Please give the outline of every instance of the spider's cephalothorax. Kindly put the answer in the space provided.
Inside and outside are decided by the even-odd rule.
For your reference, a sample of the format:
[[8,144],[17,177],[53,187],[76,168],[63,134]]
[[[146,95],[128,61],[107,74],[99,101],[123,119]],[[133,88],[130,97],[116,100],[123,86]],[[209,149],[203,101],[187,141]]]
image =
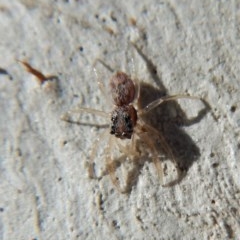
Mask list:
[[132,105],[126,105],[117,107],[112,111],[111,118],[110,134],[114,135],[118,138],[123,139],[131,139],[132,133],[133,135],[133,130],[136,124],[137,120],[137,113],[135,109]]

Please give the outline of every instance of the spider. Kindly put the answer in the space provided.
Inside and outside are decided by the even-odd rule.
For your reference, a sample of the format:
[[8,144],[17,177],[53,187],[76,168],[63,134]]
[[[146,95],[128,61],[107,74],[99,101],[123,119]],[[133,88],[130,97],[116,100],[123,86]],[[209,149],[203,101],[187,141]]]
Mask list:
[[[161,163],[161,159],[163,154],[170,158],[178,172],[179,171],[173,153],[161,133],[143,120],[143,116],[165,102],[179,99],[181,98],[196,99],[200,100],[201,98],[187,95],[179,95],[165,96],[153,101],[145,107],[141,108],[139,103],[140,93],[140,84],[138,78],[133,78],[124,72],[119,71],[114,73],[109,82],[109,87],[113,104],[113,108],[111,112],[105,112],[94,109],[81,107],[75,110],[69,111],[78,113],[83,112],[97,115],[109,119],[109,129],[105,131],[96,139],[90,152],[89,171],[89,178],[97,178],[95,173],[94,164],[94,160],[97,154],[99,144],[107,134],[110,134],[107,144],[104,150],[105,158],[106,164],[105,162],[106,169],[113,183],[120,192],[125,193],[129,191],[129,187],[126,183],[122,185],[116,173],[118,160],[123,161],[127,158],[133,161],[138,161],[146,152],[151,156],[152,160],[155,165],[161,182],[164,187],[168,184],[163,185],[163,169]],[[94,70],[98,80],[98,85],[101,91],[104,92],[104,83],[99,79],[95,67]],[[122,155],[116,159],[114,155],[114,147],[117,147]],[[68,113],[62,119],[69,122]],[[161,154],[159,151],[159,143],[161,147]],[[139,143],[144,144],[139,147]]]

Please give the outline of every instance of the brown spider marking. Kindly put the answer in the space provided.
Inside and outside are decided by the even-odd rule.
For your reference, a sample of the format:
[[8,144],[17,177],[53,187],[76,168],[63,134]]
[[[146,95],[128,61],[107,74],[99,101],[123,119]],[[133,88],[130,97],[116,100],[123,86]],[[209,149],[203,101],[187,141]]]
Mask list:
[[[108,118],[111,117],[110,130],[111,137],[109,139],[107,147],[103,150],[106,156],[106,169],[110,176],[113,183],[121,193],[125,193],[129,191],[132,186],[127,185],[130,181],[131,185],[135,179],[134,173],[131,173],[126,182],[125,186],[121,187],[120,181],[116,174],[116,168],[117,170],[116,162],[111,155],[113,151],[114,139],[126,140],[130,140],[130,144],[122,145],[119,141],[118,144],[119,151],[125,154],[119,158],[124,161],[125,157],[126,156],[130,158],[135,162],[144,154],[143,151],[147,151],[149,155],[151,155],[159,176],[161,183],[163,179],[163,170],[161,164],[161,153],[159,153],[159,145],[160,143],[162,152],[174,163],[179,178],[180,173],[172,152],[163,136],[159,131],[152,127],[143,120],[142,116],[155,108],[164,102],[174,100],[181,98],[199,99],[201,98],[184,95],[166,96],[153,101],[145,107],[137,110],[133,103],[139,103],[139,94],[140,90],[139,83],[137,79],[134,80],[124,72],[117,72],[112,77],[109,84],[113,102],[114,104],[114,109],[109,113],[93,109],[85,108],[79,108],[71,112],[86,112]],[[89,175],[92,178],[96,178],[94,167],[94,158],[97,152],[99,143],[107,133],[105,131],[94,143],[90,156]],[[148,150],[143,147],[139,147],[139,142],[143,142],[146,146]],[[66,115],[61,118],[67,122],[71,122]],[[102,91],[103,85],[99,79],[98,84]],[[175,180],[174,181],[164,185],[165,186],[170,186]]]

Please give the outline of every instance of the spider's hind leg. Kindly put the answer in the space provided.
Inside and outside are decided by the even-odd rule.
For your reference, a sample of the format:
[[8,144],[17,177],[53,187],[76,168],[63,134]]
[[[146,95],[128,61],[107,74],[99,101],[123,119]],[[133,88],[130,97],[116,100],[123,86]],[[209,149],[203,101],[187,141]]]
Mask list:
[[[183,179],[184,175],[184,174],[180,169],[172,151],[164,138],[159,131],[147,124],[142,122],[141,125],[138,126],[139,130],[137,133],[141,139],[143,139],[152,154],[152,159],[154,163],[157,170],[161,185],[165,187],[172,186],[178,183]],[[165,184],[164,173],[162,166],[162,160],[164,159],[169,159],[172,163],[177,176],[174,180],[171,180],[166,183]]]
[[141,138],[139,139],[144,139],[144,141],[147,146],[151,151],[152,156],[152,160],[157,170],[157,172],[160,182],[161,185],[163,185],[163,171],[162,164],[159,158],[159,154],[156,148],[154,141],[151,136],[151,135],[148,134],[148,132],[141,132],[137,135]]

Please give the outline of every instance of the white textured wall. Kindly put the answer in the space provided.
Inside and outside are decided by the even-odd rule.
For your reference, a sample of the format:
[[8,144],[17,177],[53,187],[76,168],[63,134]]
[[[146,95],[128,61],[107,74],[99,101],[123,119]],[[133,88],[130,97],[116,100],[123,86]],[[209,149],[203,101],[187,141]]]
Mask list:
[[[240,5],[238,1],[180,1],[176,0],[162,1],[150,0],[118,2],[114,1],[62,1],[0,0],[0,128],[0,239],[6,240],[13,239],[115,239],[240,239],[240,138],[239,133],[240,125],[239,82],[240,70]],[[145,162],[137,179],[129,194],[121,194],[114,188],[108,175],[103,176],[101,180],[89,180],[87,172],[88,154],[93,142],[102,130],[94,127],[74,125],[61,121],[61,116],[68,110],[80,105],[100,109],[106,109],[102,94],[97,88],[97,83],[92,67],[98,57],[115,69],[122,69],[126,71],[130,69],[125,52],[130,51],[127,43],[129,39],[142,47],[142,51],[157,67],[159,81],[154,81],[142,57],[133,50],[137,76],[143,81],[156,87],[160,85],[164,86],[170,94],[187,92],[192,95],[205,97],[212,108],[203,118],[191,126],[183,128],[182,136],[177,136],[178,140],[184,142],[187,138],[199,152],[198,160],[191,159],[191,154],[186,158],[189,169],[180,184],[164,189],[159,183],[153,163]],[[16,59],[26,60],[45,74],[57,75],[59,79],[57,89],[50,82],[40,87],[35,78],[23,69]],[[181,106],[188,115],[196,115],[202,106],[194,101],[181,101]],[[108,81],[110,74],[103,66],[98,65],[99,76],[104,76],[104,82]],[[102,122],[94,116],[84,115],[81,121]],[[96,167],[103,165],[100,157],[96,161]],[[134,18],[137,26],[132,25]]]

